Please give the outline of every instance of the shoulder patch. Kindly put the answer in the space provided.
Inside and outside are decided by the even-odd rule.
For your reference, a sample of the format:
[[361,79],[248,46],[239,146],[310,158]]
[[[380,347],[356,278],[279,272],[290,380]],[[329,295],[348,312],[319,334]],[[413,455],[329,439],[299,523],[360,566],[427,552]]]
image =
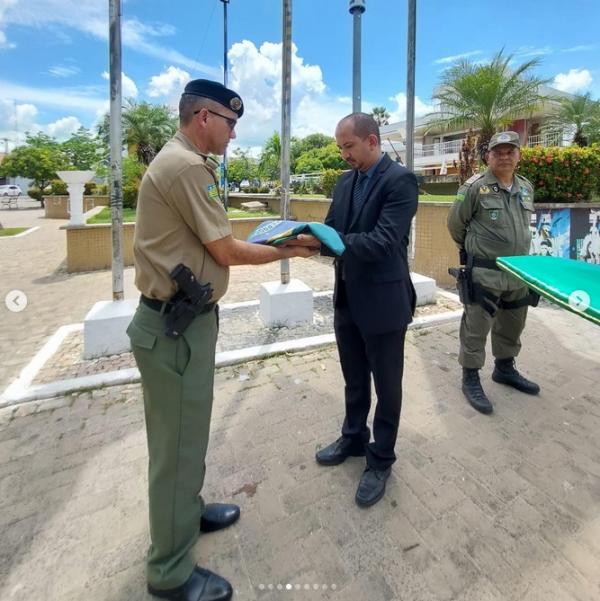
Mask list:
[[469,186],[471,185],[480,179],[486,174],[483,173],[476,173],[467,180],[464,182],[463,186]]

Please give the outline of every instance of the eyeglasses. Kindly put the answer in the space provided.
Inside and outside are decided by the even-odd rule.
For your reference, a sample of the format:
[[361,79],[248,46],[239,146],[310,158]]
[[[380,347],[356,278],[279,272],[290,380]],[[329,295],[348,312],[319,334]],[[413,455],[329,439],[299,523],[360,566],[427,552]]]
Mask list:
[[[236,127],[237,121],[236,119],[233,119],[219,113],[206,108],[207,112],[220,117],[224,119],[227,123],[229,127],[230,131],[232,131]],[[194,115],[198,114],[202,109],[200,109],[193,112]]]

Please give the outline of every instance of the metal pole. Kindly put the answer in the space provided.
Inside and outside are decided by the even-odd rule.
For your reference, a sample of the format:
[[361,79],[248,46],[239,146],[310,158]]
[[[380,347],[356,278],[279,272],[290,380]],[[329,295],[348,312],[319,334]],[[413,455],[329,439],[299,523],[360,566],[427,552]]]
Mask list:
[[123,228],[122,168],[122,72],[121,49],[121,0],[109,0],[109,21],[110,25],[109,36],[110,71],[110,156],[112,185],[110,202],[111,206],[112,234],[112,275],[113,301],[124,300],[123,283],[123,256],[122,252]]
[[[280,144],[281,148],[280,161],[281,197],[281,217],[284,221],[289,219],[290,170],[290,147],[291,125],[291,55],[292,33],[292,0],[283,0],[282,54],[282,85],[281,108],[281,127]],[[288,284],[290,280],[290,274],[289,259],[282,259],[281,264],[281,284]]]
[[[414,171],[414,133],[415,119],[414,115],[415,101],[415,76],[416,54],[416,0],[408,0],[408,24],[407,47],[407,62],[406,125],[406,166],[410,171]],[[415,255],[416,218],[413,218],[411,225],[410,242],[410,258],[413,262]]]
[[362,104],[361,99],[361,18],[366,9],[365,0],[350,0],[350,6],[349,10],[353,17],[353,99],[352,112],[361,112],[361,108]]
[[[222,3],[223,1],[224,17],[224,84],[226,88],[228,85],[228,59],[227,55],[228,49],[228,32],[227,27],[228,21],[227,10],[229,0],[221,0]],[[225,149],[223,156],[223,172],[224,194],[224,204],[226,211],[229,205],[228,171],[227,168],[227,150]]]

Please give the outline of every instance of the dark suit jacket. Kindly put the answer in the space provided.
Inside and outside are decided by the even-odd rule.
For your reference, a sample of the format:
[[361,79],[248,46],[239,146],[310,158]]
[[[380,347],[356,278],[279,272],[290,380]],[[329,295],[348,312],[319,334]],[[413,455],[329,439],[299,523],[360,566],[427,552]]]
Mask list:
[[[375,335],[398,330],[411,322],[417,298],[410,277],[407,258],[407,250],[411,221],[417,210],[418,196],[418,185],[415,175],[386,156],[381,160],[365,191],[362,205],[357,215],[350,216],[353,186],[359,172],[353,170],[342,175],[335,186],[332,202],[325,223],[338,231],[346,247],[344,254],[335,260],[335,278],[334,305],[337,304],[341,278],[344,282],[347,301],[352,317],[363,334]],[[327,249],[323,249],[322,254],[331,256]]]

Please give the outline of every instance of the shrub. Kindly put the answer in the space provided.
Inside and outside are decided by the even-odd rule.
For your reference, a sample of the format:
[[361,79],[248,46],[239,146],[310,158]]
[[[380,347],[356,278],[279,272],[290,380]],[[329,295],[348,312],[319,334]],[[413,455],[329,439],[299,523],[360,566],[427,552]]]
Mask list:
[[96,188],[96,194],[101,195],[108,195],[109,193],[109,188],[108,184],[98,184]]
[[323,172],[320,183],[323,193],[327,198],[331,198],[333,190],[338,179],[343,172],[342,170],[334,169],[328,169]]
[[94,182],[88,182],[84,184],[84,195],[88,196],[96,193],[97,184]]
[[139,186],[140,182],[137,180],[133,180],[123,185],[123,208],[136,209],[138,196]]
[[30,197],[38,201],[43,204],[43,191],[41,190],[37,187],[30,187],[27,192],[29,197]]
[[584,148],[574,146],[565,148],[539,146],[531,148],[523,148],[521,152],[522,156],[518,172],[530,180],[534,186],[536,202],[579,202],[590,200],[600,185],[600,148],[596,146]]
[[50,182],[50,194],[55,195],[59,195],[64,196],[68,195],[68,188],[67,183],[60,179],[55,179]]

